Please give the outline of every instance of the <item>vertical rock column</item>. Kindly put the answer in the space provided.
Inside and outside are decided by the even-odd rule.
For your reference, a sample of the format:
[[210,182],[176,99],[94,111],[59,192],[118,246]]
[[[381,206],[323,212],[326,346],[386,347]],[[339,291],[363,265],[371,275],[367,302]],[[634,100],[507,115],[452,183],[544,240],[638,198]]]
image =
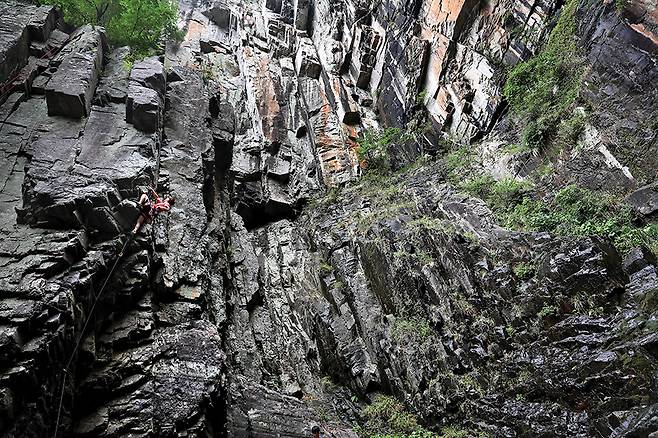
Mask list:
[[[59,14],[54,7],[47,5],[39,7],[30,4],[26,4],[12,0],[4,0],[0,6],[0,85],[10,85],[7,83],[26,63],[30,55],[30,43],[35,42],[45,42],[49,37],[51,32],[55,29]],[[7,96],[0,95],[0,102]]]
[[76,118],[84,117],[89,115],[92,100],[103,66],[103,60],[107,45],[103,28],[95,29],[88,25],[77,30],[70,38],[70,42],[56,60],[59,64],[57,72],[52,76],[45,89],[46,99],[48,106],[48,114],[52,116],[58,115]]
[[[170,213],[158,216],[152,225],[145,225],[136,240],[138,252],[131,251],[117,272],[124,272],[111,287],[125,307],[114,306],[110,321],[93,340],[95,360],[79,386],[74,436],[112,437],[122,434],[199,436],[213,436],[221,433],[222,374],[224,369],[224,356],[217,327],[209,321],[206,308],[209,279],[208,270],[214,253],[208,247],[208,215],[204,203],[205,162],[212,159],[212,136],[207,126],[208,98],[203,79],[198,71],[178,66],[169,83],[168,96],[170,104],[165,121],[166,139],[159,152],[158,184],[153,184],[162,195],[168,193],[178,199]],[[156,58],[137,63],[130,76],[126,96],[135,129],[160,132],[161,95],[166,92],[163,67]],[[154,105],[143,104],[136,96],[150,92]],[[153,239],[143,239],[152,233]]]
[[207,278],[204,266],[206,246],[205,231],[207,215],[203,198],[204,171],[203,166],[203,158],[213,153],[211,133],[207,126],[209,101],[200,72],[180,67],[176,72],[182,80],[169,83],[168,97],[170,104],[165,123],[166,144],[163,148],[160,169],[160,177],[162,188],[176,197],[178,203],[169,215],[166,236],[167,242],[158,242],[157,250],[162,250],[163,263],[162,284],[170,293],[194,300],[202,299]]
[[153,57],[142,60],[135,64],[131,71],[126,104],[126,121],[132,124],[141,131],[149,133],[161,132],[162,126],[163,112],[166,83],[164,69],[162,64],[157,58]]

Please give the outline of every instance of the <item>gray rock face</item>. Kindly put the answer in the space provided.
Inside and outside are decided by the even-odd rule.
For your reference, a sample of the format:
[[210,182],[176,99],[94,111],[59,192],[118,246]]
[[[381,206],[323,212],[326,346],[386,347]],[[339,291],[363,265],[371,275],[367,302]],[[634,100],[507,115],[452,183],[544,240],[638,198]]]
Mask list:
[[0,84],[3,84],[20,70],[26,63],[30,54],[29,49],[31,41],[43,42],[47,41],[56,24],[59,19],[60,15],[53,6],[40,6],[28,5],[11,0],[2,2],[0,10]]
[[[82,105],[89,111],[86,120],[48,115],[47,97],[14,94],[2,107],[0,151],[3,157],[0,220],[3,250],[0,311],[2,362],[0,432],[3,436],[53,436],[56,417],[61,414],[59,436],[112,436],[141,430],[143,434],[164,433],[212,434],[223,426],[215,421],[223,414],[217,410],[223,403],[221,379],[224,363],[218,329],[203,318],[202,300],[188,285],[190,276],[182,277],[186,284],[178,294],[156,299],[154,290],[168,290],[159,272],[176,271],[178,260],[160,256],[166,250],[168,238],[157,240],[156,248],[141,236],[124,250],[123,258],[118,254],[125,242],[120,233],[132,227],[138,214],[133,202],[140,186],[156,186],[160,172],[160,134],[146,135],[125,122],[128,79],[120,52],[112,55],[100,79],[101,87],[92,105],[85,100]],[[58,74],[71,74],[66,59],[85,58],[75,66],[94,66],[98,71],[87,70],[91,75],[100,74],[102,46],[100,36],[83,28],[48,64],[59,65]],[[147,74],[139,69],[133,75],[137,84],[153,86],[162,102],[165,90],[162,66],[159,70],[151,65]],[[198,187],[193,184],[200,200],[199,219],[205,223],[206,214]],[[158,222],[154,225],[166,236],[166,225]],[[66,381],[61,370],[71,359]],[[93,94],[93,87],[85,91],[85,99]],[[100,323],[84,327],[87,319]],[[62,412],[57,407],[63,390]],[[73,350],[81,336],[80,349]],[[185,389],[177,385],[186,380]]]
[[[384,2],[283,0],[179,2],[186,35],[181,44],[168,44],[164,56],[145,59],[126,69],[127,48],[107,49],[102,34],[86,26],[69,36],[56,28],[58,15],[52,8],[4,2],[0,11],[20,11],[12,21],[0,14],[0,78],[22,68],[19,83],[0,108],[0,435],[96,437],[165,436],[307,437],[317,423],[328,437],[357,438],[365,406],[381,393],[397,397],[424,427],[440,434],[446,426],[494,436],[650,436],[656,432],[657,272],[656,258],[644,247],[621,254],[604,238],[514,232],[501,228],[487,205],[456,190],[439,162],[422,162],[387,177],[358,179],[357,139],[366,128],[411,126],[412,114],[425,109],[433,127],[460,139],[485,138],[473,149],[498,176],[524,175],[525,166],[496,154],[508,121],[502,113],[502,65],[512,66],[541,48],[560,2]],[[581,3],[576,21],[587,65],[583,96],[601,116],[587,121],[582,149],[559,158],[553,184],[574,182],[620,195],[648,222],[654,214],[654,137],[640,120],[655,113],[655,21],[649,0],[640,0],[618,11],[602,2]],[[146,185],[177,199],[170,213],[160,214],[131,241],[124,236],[137,219],[136,199]],[[412,141],[390,147],[397,170],[439,141],[426,131]],[[623,130],[636,130],[642,147],[621,143]]]
[[111,51],[107,56],[108,62],[105,66],[103,74],[99,82],[96,93],[94,103],[103,106],[109,103],[125,103],[127,96],[129,80],[131,71],[128,67],[128,64],[124,61],[130,52],[129,47],[123,47]]
[[137,84],[131,84],[128,90],[126,105],[126,121],[134,125],[136,129],[149,133],[157,132],[161,128],[162,112],[162,104],[160,96],[155,90],[141,86]]
[[66,49],[58,55],[59,67],[47,84],[45,91],[49,116],[63,116],[75,118],[81,118],[89,115],[91,102],[97,86],[102,67],[104,54],[107,50],[107,44],[105,40],[104,30],[87,25],[77,30],[70,38],[70,42],[67,46],[70,50]]
[[[13,138],[19,153],[23,132],[30,132],[36,124],[41,127],[39,134],[34,136],[23,146],[23,150],[31,156],[26,176],[27,184],[23,199],[23,205],[19,213],[21,221],[56,227],[81,227],[96,208],[113,207],[123,194],[130,195],[134,193],[134,184],[147,185],[155,175],[153,162],[144,156],[152,155],[158,140],[139,133],[123,121],[123,106],[115,104],[92,112],[86,122],[47,117],[46,103],[43,99],[35,98],[23,103],[11,117],[20,121],[17,126],[23,125]],[[114,182],[115,186],[108,186],[108,180]]]
[[[220,348],[221,340],[214,325],[206,322],[189,323],[150,332],[155,322],[137,322],[126,315],[124,322],[131,331],[115,330],[100,339],[99,347],[109,352],[120,350],[111,359],[92,371],[80,384],[79,395],[79,420],[73,430],[74,436],[94,436],[101,437],[128,434],[174,434],[184,432],[198,436],[212,436],[219,425],[213,424],[213,419],[220,416],[221,394],[220,378],[224,365],[224,355]],[[119,342],[128,342],[139,345],[124,350]],[[89,408],[99,405],[100,409],[89,412]],[[142,332],[137,331],[141,326]]]
[[135,64],[130,73],[130,77],[126,100],[126,121],[134,125],[136,129],[149,133],[159,132],[162,128],[163,111],[166,81],[163,65],[157,58],[153,57],[141,61]]

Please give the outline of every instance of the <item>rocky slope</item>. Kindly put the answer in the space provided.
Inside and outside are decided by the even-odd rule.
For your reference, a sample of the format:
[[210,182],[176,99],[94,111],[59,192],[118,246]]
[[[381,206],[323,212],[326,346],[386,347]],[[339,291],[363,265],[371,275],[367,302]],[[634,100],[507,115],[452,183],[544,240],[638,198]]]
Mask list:
[[[69,32],[57,10],[11,0],[0,5],[0,200],[0,367],[0,435],[5,436],[170,436],[305,437],[317,423],[329,437],[355,437],[394,428],[363,408],[383,393],[398,398],[426,429],[448,436],[648,437],[658,432],[656,302],[658,266],[648,248],[616,249],[608,239],[507,230],[485,203],[462,192],[444,159],[447,141],[470,144],[476,167],[500,178],[532,179],[548,159],[553,170],[536,182],[545,197],[572,183],[621,197],[647,222],[657,212],[658,21],[652,1],[609,2],[582,0],[575,9],[575,34],[584,69],[578,103],[589,113],[577,148],[511,153],[523,127],[502,98],[506,71],[542,50],[565,5],[558,1],[333,1],[283,0],[247,1],[181,0],[180,23],[186,34],[182,43],[168,43],[163,55],[129,64],[127,48],[109,48],[102,28],[83,27]],[[403,128],[407,140],[389,146],[395,174],[365,177],[356,151],[359,135],[386,126]],[[176,195],[177,205],[130,241],[125,237],[137,218],[135,201],[145,185]]]

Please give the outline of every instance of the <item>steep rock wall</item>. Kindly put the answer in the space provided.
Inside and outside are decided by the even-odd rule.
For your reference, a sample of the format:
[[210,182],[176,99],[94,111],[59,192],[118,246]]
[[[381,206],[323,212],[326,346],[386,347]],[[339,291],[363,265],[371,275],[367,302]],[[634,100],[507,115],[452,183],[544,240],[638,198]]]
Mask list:
[[[56,28],[58,12],[12,2],[1,5],[0,18],[20,8],[17,20],[0,22],[0,80],[10,79],[0,100],[1,189],[0,364],[0,433],[6,436],[52,436],[59,421],[59,436],[308,436],[310,427],[319,423],[330,436],[354,437],[363,404],[381,392],[397,396],[432,430],[454,425],[498,436],[647,436],[655,430],[655,294],[658,272],[652,255],[637,248],[623,258],[606,242],[596,238],[557,239],[545,233],[516,233],[499,228],[486,205],[454,190],[439,164],[423,164],[382,181],[368,179],[349,185],[361,172],[355,150],[359,132],[379,125],[407,127],[424,110],[434,129],[420,133],[415,143],[398,148],[396,168],[439,146],[437,131],[465,140],[485,139],[480,150],[502,174],[526,174],[537,157],[506,158],[502,139],[514,134],[501,97],[502,70],[539,51],[562,4],[558,2],[318,1],[211,2],[181,1],[182,44],[168,44],[164,55],[123,67],[127,49],[108,49],[101,29],[84,27],[69,35]],[[631,1],[619,11],[606,2],[582,1],[577,12],[579,44],[587,60],[584,97],[596,111],[584,149],[560,158],[548,190],[570,181],[620,194],[630,193],[647,216],[655,212],[655,131],[650,123],[655,111],[655,19],[651,2]],[[176,195],[174,211],[150,225],[120,253],[138,213],[134,203],[143,185]],[[514,270],[523,262],[536,265],[536,275],[528,279]],[[348,185],[341,194],[321,197],[328,187]],[[642,147],[623,139],[627,130]]]

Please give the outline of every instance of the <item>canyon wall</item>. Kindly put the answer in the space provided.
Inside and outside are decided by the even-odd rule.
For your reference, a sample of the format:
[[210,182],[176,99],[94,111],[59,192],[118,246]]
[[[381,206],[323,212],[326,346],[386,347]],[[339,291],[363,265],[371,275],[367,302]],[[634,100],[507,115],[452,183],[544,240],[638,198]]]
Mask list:
[[[510,154],[507,146],[520,135],[502,95],[506,71],[541,50],[565,5],[559,1],[384,0],[380,1],[279,0],[247,1],[181,0],[182,43],[167,43],[162,55],[129,63],[129,49],[108,47],[103,28],[85,26],[68,33],[57,10],[11,0],[0,5],[0,256],[0,435],[10,437],[70,436],[75,437],[165,436],[306,437],[316,424],[330,437],[358,437],[364,408],[378,394],[394,395],[431,431],[455,426],[475,436],[651,436],[658,428],[656,304],[658,269],[654,256],[644,247],[621,254],[607,239],[505,230],[486,204],[457,190],[439,159],[450,143],[471,143],[483,166],[498,175],[523,179],[541,165],[542,154]],[[552,175],[541,181],[547,194],[571,183],[623,197],[645,219],[658,212],[657,165],[658,34],[655,2],[636,0],[621,3],[581,0],[576,9],[576,34],[584,65],[582,98],[594,116],[587,120],[582,148],[555,154]],[[413,139],[392,147],[394,174],[382,180],[366,176],[357,152],[359,135],[385,126],[413,130]],[[140,193],[150,186],[176,197],[176,205],[130,239]],[[535,275],[525,276],[515,267],[532,263]]]

